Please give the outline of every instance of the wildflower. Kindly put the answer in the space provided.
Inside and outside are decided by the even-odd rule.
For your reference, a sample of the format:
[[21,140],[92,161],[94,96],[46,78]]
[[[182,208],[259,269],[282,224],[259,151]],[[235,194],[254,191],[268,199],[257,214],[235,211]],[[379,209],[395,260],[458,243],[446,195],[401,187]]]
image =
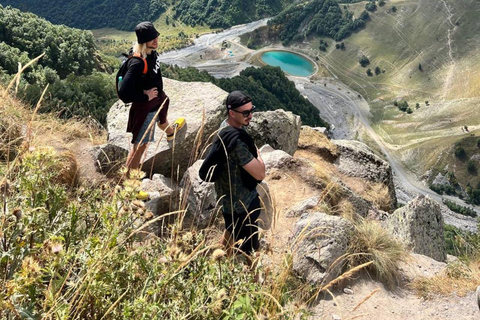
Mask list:
[[22,212],[20,208],[16,208],[13,210],[13,214],[16,218],[18,222],[22,217]]
[[212,258],[214,261],[218,261],[222,259],[222,258],[226,256],[226,252],[224,250],[220,249],[216,249],[212,254]]
[[153,218],[154,216],[153,212],[149,211],[146,211],[144,215],[144,219],[147,220],[149,220]]

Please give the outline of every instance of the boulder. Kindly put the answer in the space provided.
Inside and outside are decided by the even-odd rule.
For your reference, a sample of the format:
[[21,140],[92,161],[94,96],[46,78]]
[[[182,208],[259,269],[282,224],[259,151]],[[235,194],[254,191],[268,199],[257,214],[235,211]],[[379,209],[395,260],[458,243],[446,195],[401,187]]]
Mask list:
[[297,148],[301,125],[300,117],[290,112],[285,111],[281,109],[278,109],[273,111],[259,112],[254,113],[254,115],[247,130],[259,147],[268,144],[275,149],[282,150],[291,155],[293,155]]
[[379,182],[385,184],[388,188],[390,198],[391,208],[395,208],[397,203],[393,178],[392,169],[388,162],[375,155],[369,147],[361,142],[350,140],[332,140],[337,147],[339,155],[335,163],[338,167],[339,171],[349,176],[362,178],[374,182]]
[[299,217],[301,216],[309,210],[310,210],[316,207],[319,203],[321,197],[319,195],[307,199],[302,201],[301,202],[294,205],[291,209],[286,212],[286,216],[289,217]]
[[[191,157],[202,151],[197,149],[219,126],[225,115],[224,101],[228,93],[210,83],[194,82],[186,83],[164,78],[164,90],[171,100],[168,113],[168,119],[171,124],[179,117],[185,117],[186,125],[178,134],[174,143],[166,141],[164,133],[156,126],[155,141],[150,144],[145,156],[143,167],[146,172],[152,172],[170,176],[172,171],[181,177],[189,165]],[[131,134],[126,132],[128,116],[130,105],[117,101],[111,108],[107,116],[108,144],[122,150],[127,153],[131,146]],[[104,167],[104,159],[96,158],[100,163],[100,167]],[[121,159],[109,158],[110,161],[118,161]],[[195,140],[200,132],[201,140]],[[123,153],[115,152],[115,155]]]
[[198,173],[203,160],[198,160],[186,171],[180,183],[182,203],[187,210],[185,219],[185,223],[194,225],[200,228],[206,228],[211,223],[213,214],[215,213],[216,203],[216,193],[214,187],[214,183],[205,182],[201,180]]
[[274,168],[277,169],[281,168],[289,162],[292,161],[293,157],[284,151],[278,150],[273,149],[270,145],[266,144],[259,149],[260,153],[265,165],[267,172]]
[[427,196],[419,195],[405,206],[397,210],[387,218],[386,223],[387,229],[396,237],[403,241],[413,252],[428,256],[440,262],[445,262],[447,258],[444,237],[444,222],[439,204]]
[[166,213],[178,210],[179,196],[178,190],[174,184],[170,179],[163,176],[159,174],[154,174],[151,179],[143,179],[141,183],[140,189],[147,192],[150,199],[145,203],[145,207],[152,212],[155,216],[159,216]]
[[342,263],[333,264],[337,259],[346,253],[348,248],[350,235],[353,230],[353,224],[346,219],[336,216],[331,216],[324,213],[317,212],[313,212],[308,214],[304,214],[295,226],[294,236],[292,240],[294,244],[293,249],[293,270],[313,285],[320,285],[325,284],[339,276],[341,273]]

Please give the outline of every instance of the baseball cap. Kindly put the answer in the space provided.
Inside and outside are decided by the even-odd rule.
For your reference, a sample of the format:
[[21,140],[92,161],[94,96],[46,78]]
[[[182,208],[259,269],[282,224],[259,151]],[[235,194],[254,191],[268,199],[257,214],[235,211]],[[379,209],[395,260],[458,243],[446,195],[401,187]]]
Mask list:
[[228,110],[237,108],[242,106],[252,101],[250,97],[246,95],[242,92],[237,90],[238,91],[232,91],[227,97],[226,102],[226,106]]

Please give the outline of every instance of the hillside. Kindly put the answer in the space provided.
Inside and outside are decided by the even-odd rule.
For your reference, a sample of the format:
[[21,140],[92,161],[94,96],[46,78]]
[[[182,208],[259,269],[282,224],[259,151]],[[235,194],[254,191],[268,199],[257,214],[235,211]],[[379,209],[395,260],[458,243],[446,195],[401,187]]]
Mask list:
[[[270,189],[269,211],[262,234],[262,249],[258,254],[258,264],[251,270],[238,258],[225,257],[225,253],[216,243],[223,227],[217,218],[208,228],[181,223],[184,218],[188,219],[186,204],[177,197],[189,188],[177,186],[178,191],[164,189],[160,192],[171,192],[169,199],[179,205],[179,210],[152,213],[148,203],[134,200],[141,181],[134,179],[120,179],[121,171],[111,178],[80,168],[91,167],[94,161],[88,151],[91,145],[105,142],[105,133],[73,120],[61,121],[52,116],[34,115],[19,101],[10,97],[0,88],[4,103],[1,113],[1,128],[10,128],[9,135],[2,134],[0,171],[3,206],[1,217],[0,318],[60,316],[66,319],[96,319],[100,317],[119,319],[197,317],[201,319],[237,319],[239,314],[246,319],[253,319],[260,314],[269,319],[290,319],[303,316],[312,319],[330,318],[334,315],[402,319],[407,315],[419,320],[431,315],[438,319],[448,319],[453,314],[462,319],[475,319],[473,288],[480,282],[477,264],[450,263],[449,267],[428,257],[416,255],[402,263],[403,249],[373,220],[368,224],[357,216],[365,204],[373,211],[391,206],[386,184],[348,174],[348,163],[342,167],[334,158],[348,156],[341,150],[350,144],[329,141],[324,135],[308,128],[302,128],[294,157],[274,156],[282,151],[261,151],[270,170],[266,180]],[[344,229],[332,228],[327,231],[305,231],[308,235],[291,242],[298,224],[306,216],[318,216],[355,223],[355,246],[349,246],[348,258],[351,263],[364,256],[375,262],[375,266],[361,265],[342,274],[337,278],[320,286],[306,282],[294,269],[301,242],[308,238],[317,241],[319,246],[339,240],[327,236]],[[218,94],[211,84],[196,83],[179,86],[169,80],[176,112],[182,112],[182,108],[214,110],[223,115],[221,102],[226,93]],[[362,156],[361,167],[376,166],[383,161],[365,157],[365,150],[351,152],[350,156]],[[388,280],[379,271],[401,278],[402,283],[389,290]],[[199,124],[192,120],[203,117],[200,113],[188,112],[189,131]],[[166,214],[176,222],[167,229],[163,228],[162,214]],[[415,284],[426,300],[419,298],[405,284]],[[195,87],[202,97],[180,92]],[[29,133],[23,138],[20,130],[11,130],[26,125]],[[389,171],[381,164],[371,172]],[[442,284],[442,297],[436,297],[438,284]],[[306,254],[308,260],[319,259],[318,255]],[[14,155],[5,158],[5,150],[15,151]],[[211,195],[202,195],[199,199],[210,201]],[[312,198],[319,198],[314,205],[307,205]],[[181,152],[183,140],[179,140],[177,146]],[[280,121],[279,128],[291,125]],[[196,184],[189,192],[196,194]],[[203,101],[203,105],[194,105],[195,101]],[[381,267],[381,261],[392,265]],[[333,253],[328,244],[324,249]],[[198,137],[192,130],[191,137]],[[99,134],[102,138],[92,141]]]
[[246,1],[234,0],[222,0],[218,1],[200,0],[179,0],[174,5],[175,13],[173,17],[193,26],[205,24],[213,28],[227,28],[232,26],[254,21],[266,17],[274,16],[280,12],[294,1],[290,0],[272,0],[256,1],[250,0]]
[[50,0],[24,0],[20,1],[12,0],[0,0],[0,4],[17,8],[25,12],[32,12],[46,19],[55,24],[64,24],[68,26],[83,29],[95,29],[108,27],[115,28],[119,30],[132,30],[139,22],[147,20],[154,20],[166,9],[166,2],[162,0],[139,0],[126,2],[117,0],[64,0],[60,1]]
[[[452,158],[456,143],[471,135],[478,135],[479,112],[479,73],[475,65],[479,57],[480,45],[475,39],[480,30],[475,13],[480,9],[479,3],[475,1],[401,1],[393,0],[369,13],[370,19],[364,29],[343,40],[343,50],[328,38],[311,35],[305,43],[291,43],[291,47],[318,59],[328,72],[359,93],[370,103],[370,120],[376,133],[380,135],[384,143],[408,169],[421,176],[431,169],[441,171],[447,169],[460,177],[467,175],[466,165],[456,165]],[[345,5],[357,18],[365,9],[366,1]],[[474,185],[480,181],[477,175],[471,175],[471,178],[458,180],[465,189],[467,182]],[[410,110],[400,111],[395,102],[407,101]],[[363,68],[359,62],[364,55],[370,63]],[[320,39],[328,44],[325,51],[319,50]],[[477,153],[469,153],[469,159]],[[473,160],[478,167],[478,162],[474,156]]]

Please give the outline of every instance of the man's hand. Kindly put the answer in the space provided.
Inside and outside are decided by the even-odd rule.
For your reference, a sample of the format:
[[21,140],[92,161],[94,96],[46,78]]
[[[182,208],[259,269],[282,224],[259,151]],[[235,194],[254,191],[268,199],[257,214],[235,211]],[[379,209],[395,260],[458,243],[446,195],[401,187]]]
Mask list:
[[150,101],[158,96],[158,90],[155,86],[155,88],[152,88],[148,90],[144,90],[144,95],[145,93],[148,97],[148,101]]

